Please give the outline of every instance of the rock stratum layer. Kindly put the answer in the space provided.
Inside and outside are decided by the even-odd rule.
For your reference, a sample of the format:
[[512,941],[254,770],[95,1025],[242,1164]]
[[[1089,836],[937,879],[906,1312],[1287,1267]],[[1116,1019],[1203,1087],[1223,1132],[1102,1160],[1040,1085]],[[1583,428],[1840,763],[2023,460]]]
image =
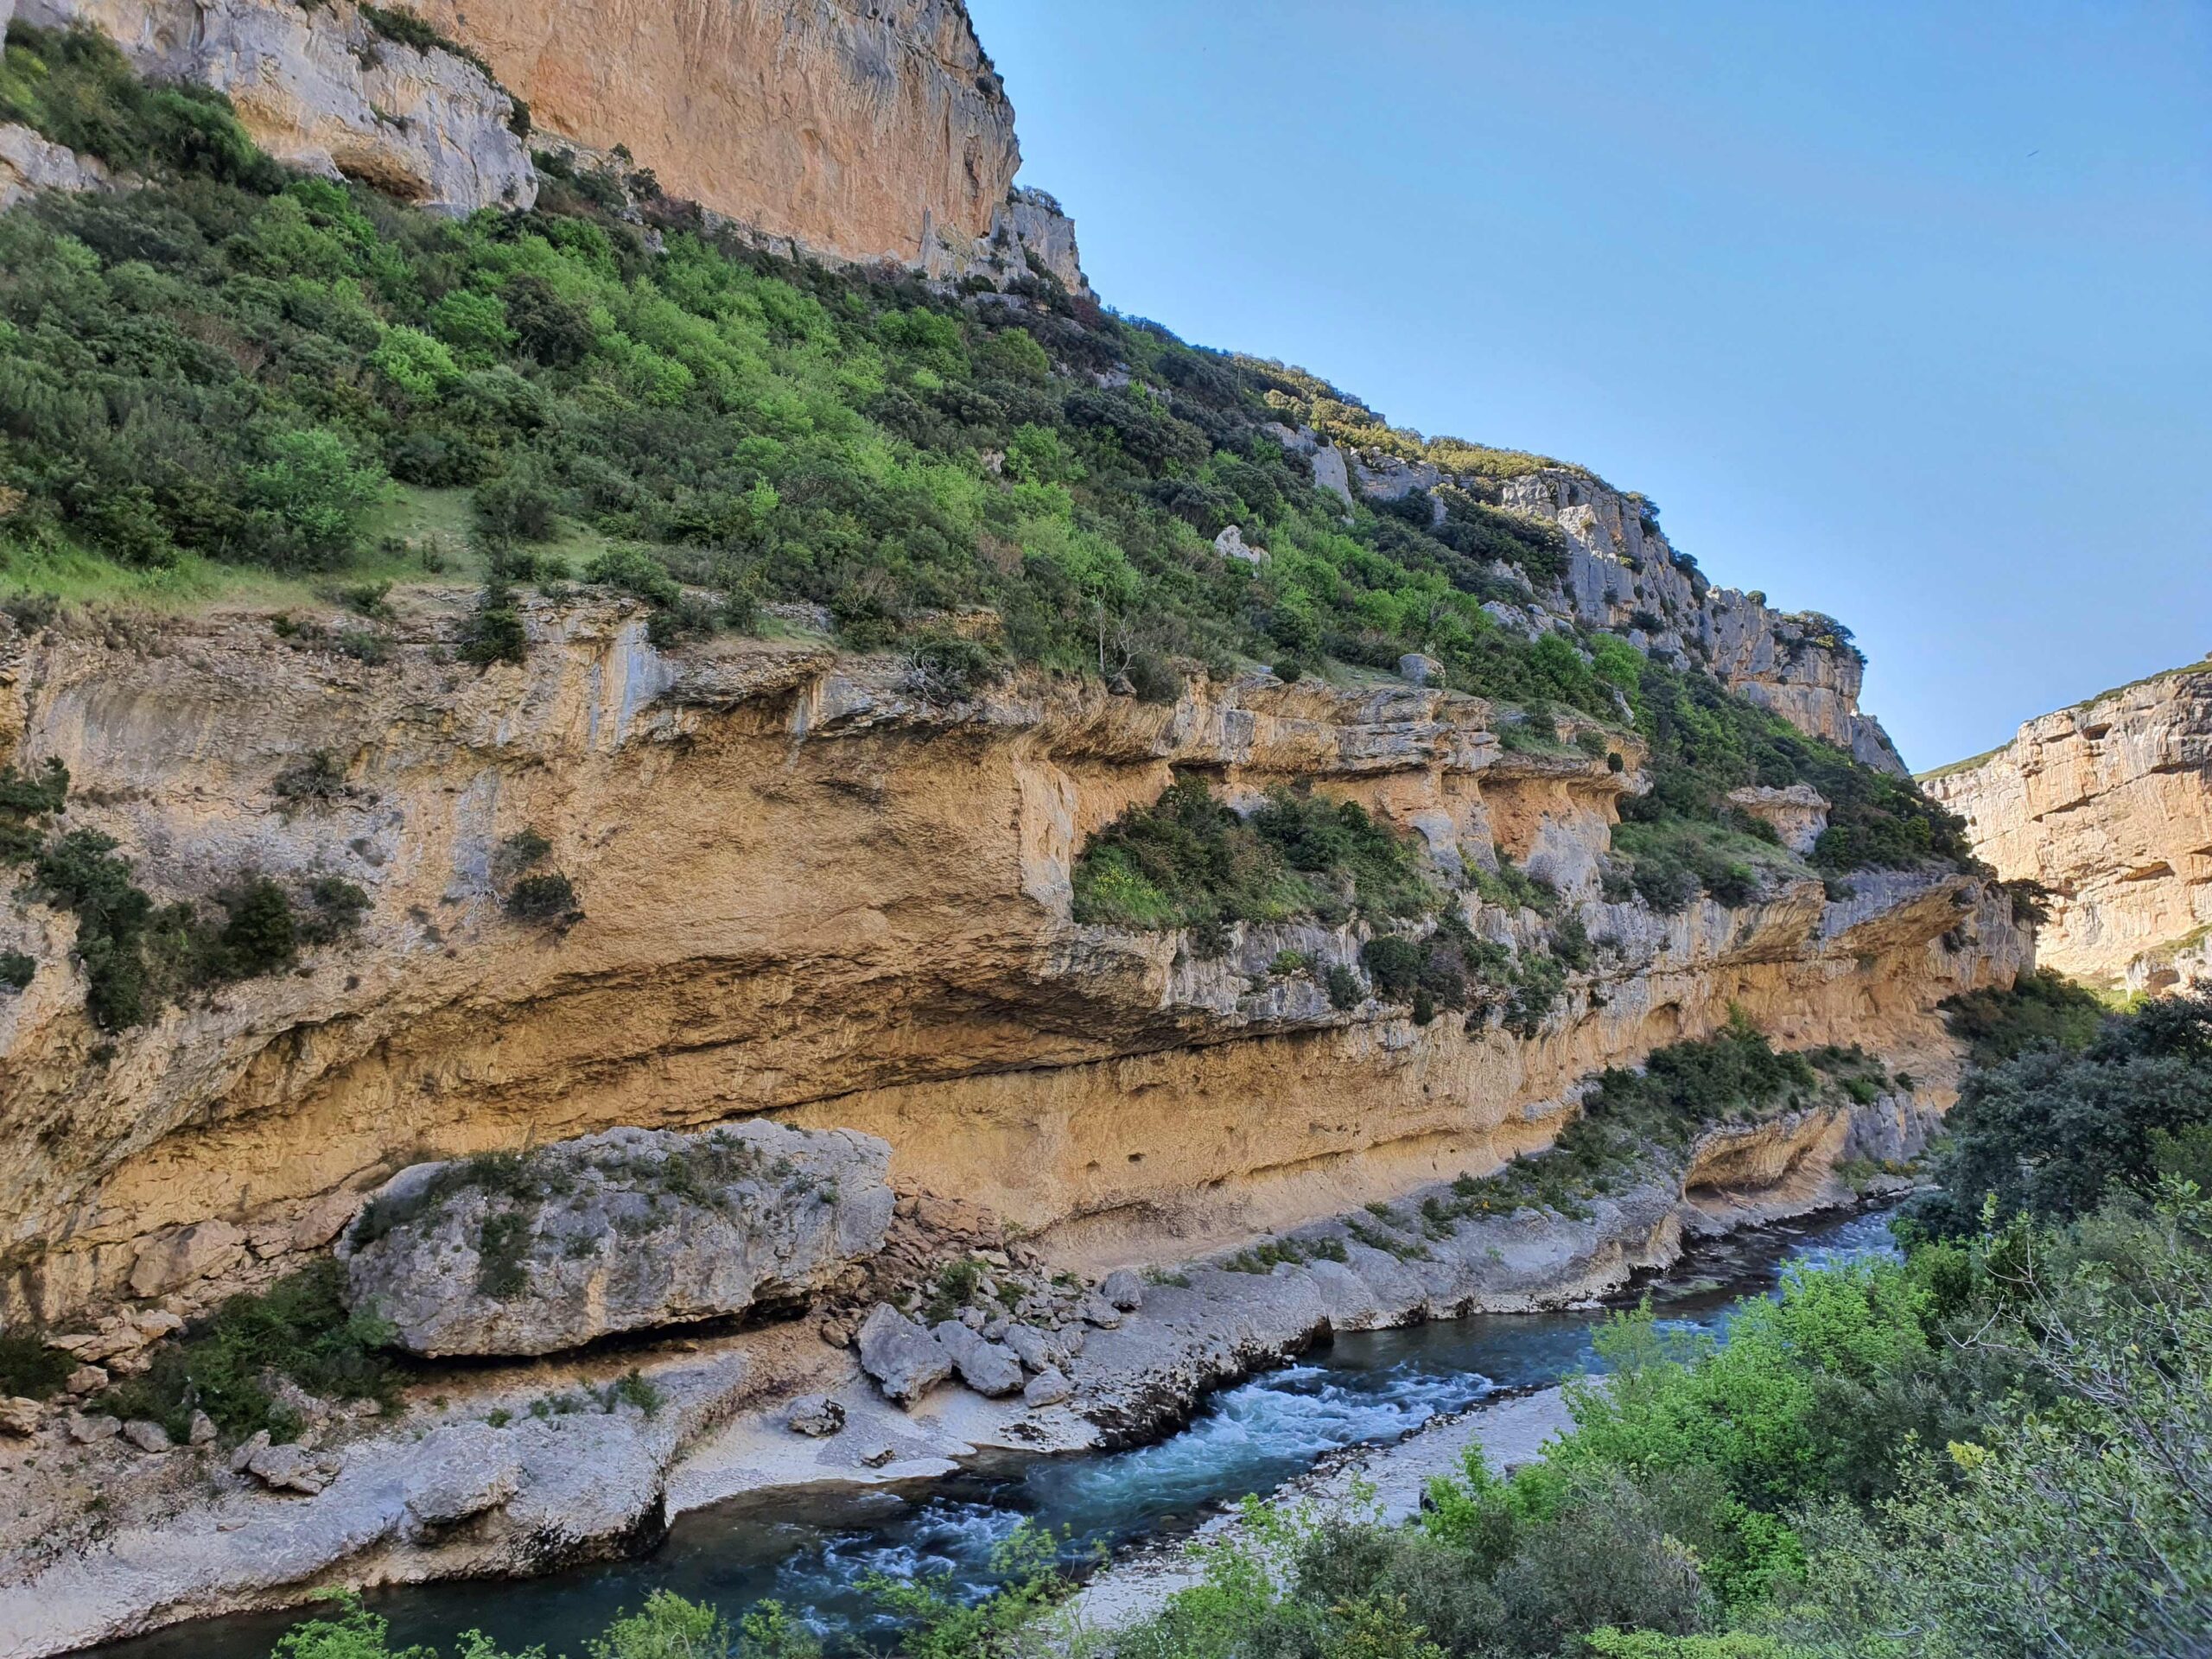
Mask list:
[[[666,656],[627,604],[531,602],[529,663],[480,672],[449,660],[462,594],[404,594],[393,658],[378,665],[280,643],[259,616],[10,634],[0,645],[0,737],[26,765],[63,760],[76,782],[65,823],[113,835],[157,897],[202,896],[242,873],[356,881],[372,901],[360,931],[281,976],[226,984],[111,1038],[89,1021],[69,914],[26,901],[0,918],[0,942],[41,964],[26,989],[0,1000],[0,1191],[8,1307],[57,1321],[114,1302],[188,1307],[327,1248],[369,1191],[405,1164],[629,1127],[689,1129],[758,1114],[881,1136],[899,1180],[986,1204],[1072,1261],[1159,1259],[1340,1209],[1546,1144],[1588,1071],[1717,1027],[1737,1004],[1785,1044],[1853,1040],[1912,1068],[1939,1103],[1951,1060],[1935,1001],[2018,969],[2029,948],[1990,889],[1948,873],[1864,872],[1834,900],[1808,874],[1734,910],[1702,899],[1673,917],[1599,897],[1599,868],[1620,792],[1640,780],[1593,759],[1505,751],[1483,700],[1435,690],[1196,682],[1171,706],[1022,679],[967,703],[931,702],[899,664],[793,642],[734,641]],[[1210,960],[1170,933],[1129,933],[1071,920],[1071,862],[1090,831],[1163,790],[1178,766],[1204,772],[1231,799],[1297,781],[1417,830],[1443,863],[1512,858],[1556,885],[1601,948],[1534,1039],[1411,1020],[1382,1002],[1336,1009],[1315,978],[1269,976],[1279,951],[1351,965],[1365,936],[1358,925],[1243,927]],[[517,922],[504,906],[500,849],[527,830],[575,884],[582,918],[564,929]],[[1503,940],[1541,936],[1542,919],[1466,898],[1478,930]],[[343,779],[310,800],[279,793],[276,779],[316,755]]]
[[2199,664],[2164,674],[2025,723],[2004,749],[1924,776],[1926,792],[1966,818],[1979,854],[2007,879],[2033,879],[2050,890],[2050,920],[2040,931],[2039,960],[2062,971],[2129,990],[2161,990],[2212,980],[2212,664]]

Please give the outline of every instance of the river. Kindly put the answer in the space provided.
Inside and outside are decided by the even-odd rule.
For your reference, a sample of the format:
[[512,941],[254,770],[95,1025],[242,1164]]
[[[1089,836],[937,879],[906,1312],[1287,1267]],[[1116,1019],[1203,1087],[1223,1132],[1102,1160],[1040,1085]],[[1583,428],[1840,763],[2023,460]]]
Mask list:
[[[1394,1442],[1440,1413],[1460,1410],[1497,1391],[1544,1385],[1596,1367],[1592,1338],[1607,1310],[1585,1309],[1543,1314],[1491,1315],[1338,1337],[1285,1365],[1214,1394],[1185,1428],[1155,1443],[1117,1452],[1051,1457],[1011,1457],[907,1491],[763,1495],[683,1515],[659,1548],[642,1559],[596,1564],[538,1579],[447,1582],[370,1592],[365,1604],[390,1621],[392,1644],[431,1643],[448,1651],[457,1631],[479,1628],[509,1652],[536,1645],[575,1655],[617,1614],[662,1587],[739,1612],[765,1596],[803,1611],[840,1645],[882,1632],[858,1580],[867,1574],[947,1571],[968,1586],[984,1583],[991,1549],[1025,1517],[1070,1535],[1071,1548],[1086,1552],[1186,1529],[1246,1493],[1265,1493],[1347,1446]],[[1673,1271],[1646,1287],[1662,1319],[1682,1328],[1721,1332],[1739,1298],[1773,1290],[1785,1268],[1891,1254],[1886,1213],[1864,1212],[1744,1233],[1697,1248]],[[199,1621],[92,1650],[85,1659],[263,1659],[277,1636],[304,1615],[297,1610]]]

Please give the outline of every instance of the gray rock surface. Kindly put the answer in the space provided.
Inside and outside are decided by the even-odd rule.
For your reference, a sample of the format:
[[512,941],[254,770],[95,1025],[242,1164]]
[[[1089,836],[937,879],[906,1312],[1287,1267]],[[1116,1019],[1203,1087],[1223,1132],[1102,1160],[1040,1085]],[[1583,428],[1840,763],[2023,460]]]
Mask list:
[[1014,1392],[1022,1387],[1023,1369],[1016,1355],[1007,1347],[989,1341],[964,1325],[948,1320],[936,1326],[933,1335],[950,1357],[963,1382],[987,1397],[996,1397]]
[[111,181],[107,168],[98,160],[49,141],[31,128],[16,123],[0,124],[0,211],[39,191],[53,189],[79,191],[106,188]]
[[173,1444],[166,1430],[158,1423],[146,1420],[134,1420],[124,1423],[121,1436],[139,1451],[151,1454],[166,1452],[171,1449]]
[[383,1186],[340,1242],[349,1302],[392,1323],[399,1345],[421,1355],[536,1355],[572,1348],[607,1334],[723,1316],[824,1286],[850,1262],[880,1249],[893,1210],[884,1141],[842,1130],[796,1130],[769,1122],[748,1122],[695,1135],[624,1128],[537,1148],[525,1154],[412,1166]]
[[818,1393],[804,1395],[792,1402],[786,1417],[787,1425],[796,1433],[815,1438],[822,1438],[836,1434],[846,1426],[847,1414],[843,1405],[829,1395]]
[[1038,1372],[1056,1369],[1065,1370],[1071,1359],[1071,1351],[1057,1333],[1049,1333],[1028,1324],[1014,1324],[1008,1329],[1004,1340],[1027,1369]]
[[875,1380],[887,1398],[900,1405],[910,1405],[952,1373],[953,1360],[936,1336],[886,1304],[878,1303],[862,1324],[857,1339],[861,1369]]
[[443,49],[417,50],[380,35],[352,6],[301,6],[260,0],[21,0],[19,16],[41,27],[90,26],[109,35],[140,72],[155,79],[193,81],[229,93],[243,124],[258,143],[282,162],[327,176],[359,178],[404,200],[459,213],[495,205],[527,209],[537,199],[537,178],[524,139],[512,129],[512,99],[474,63]]
[[411,1531],[417,1536],[431,1534],[505,1505],[519,1491],[523,1466],[512,1435],[484,1424],[461,1424],[440,1427],[424,1438],[422,1457],[405,1478],[403,1490]]
[[1031,1379],[1022,1391],[1025,1402],[1033,1408],[1060,1403],[1070,1398],[1073,1392],[1073,1386],[1067,1377],[1057,1369],[1046,1369]]

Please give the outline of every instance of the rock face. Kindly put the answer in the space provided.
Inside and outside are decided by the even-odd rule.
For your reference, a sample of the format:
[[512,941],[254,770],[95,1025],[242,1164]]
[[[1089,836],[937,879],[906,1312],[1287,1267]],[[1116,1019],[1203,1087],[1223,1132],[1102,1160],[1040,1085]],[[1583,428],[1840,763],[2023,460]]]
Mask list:
[[1811,851],[1827,827],[1830,804],[1809,785],[1799,784],[1785,787],[1752,786],[1734,790],[1727,798],[1730,805],[1774,829],[1784,847],[1802,855]]
[[850,1262],[880,1249],[894,1200],[885,1179],[889,1147],[870,1136],[752,1122],[695,1135],[623,1128],[509,1157],[414,1165],[379,1189],[339,1244],[349,1302],[391,1323],[399,1345],[420,1355],[537,1355],[575,1347],[607,1334],[728,1315],[823,1286]]
[[64,146],[49,142],[32,129],[17,124],[0,124],[0,211],[35,192],[48,189],[79,191],[105,188],[111,181],[106,168],[94,157],[82,156]]
[[[99,1066],[66,915],[34,904],[0,913],[0,944],[37,958],[33,984],[0,1002],[0,1297],[70,1338],[141,1277],[182,1311],[287,1270],[329,1243],[376,1181],[421,1150],[452,1159],[627,1124],[682,1130],[766,1113],[800,1127],[853,1128],[890,1142],[902,1181],[986,1205],[1077,1267],[1153,1258],[1163,1235],[1193,1251],[1548,1142],[1580,1076],[1724,1023],[1732,1001],[1783,1043],[1860,1042],[1936,1084],[1952,1073],[1936,1001],[2017,969],[2024,943],[1973,880],[1939,875],[1853,879],[1853,897],[1830,900],[1808,876],[1734,911],[1700,902],[1670,918],[1601,899],[1597,865],[1637,763],[1505,751],[1483,700],[1431,688],[1197,682],[1172,706],[1020,678],[957,706],[931,703],[896,662],[736,639],[665,656],[626,603],[528,600],[529,662],[476,674],[445,656],[467,593],[399,589],[392,657],[378,665],[292,651],[250,615],[159,623],[130,640],[66,628],[0,632],[0,741],[32,767],[59,756],[77,781],[67,823],[115,836],[156,898],[196,897],[247,865],[282,880],[341,874],[373,899],[359,934],[302,961],[310,972],[243,982],[121,1035]],[[1313,923],[1234,928],[1224,956],[1071,919],[1071,864],[1090,832],[1164,789],[1177,766],[1205,768],[1238,802],[1300,780],[1420,834],[1440,860],[1485,868],[1503,855],[1554,880],[1603,952],[1533,1039],[1409,1021],[1402,1007],[1333,1007],[1319,976],[1358,961],[1362,929]],[[563,935],[539,935],[505,916],[495,850],[525,827],[551,841],[588,918]],[[318,749],[344,765],[353,795],[289,811],[270,780]],[[1470,924],[1499,940],[1541,938],[1543,918],[1481,902]],[[142,1326],[122,1320],[78,1357],[144,1344]],[[1312,976],[1270,975],[1285,950],[1316,963]]]
[[359,179],[404,200],[460,213],[493,205],[527,208],[537,199],[536,178],[510,96],[468,59],[443,49],[420,50],[391,39],[347,0],[310,7],[277,0],[20,0],[18,16],[43,27],[89,26],[106,34],[148,79],[194,81],[226,92],[255,141],[280,161],[312,171]]
[[623,143],[669,192],[826,254],[915,263],[940,242],[961,251],[992,231],[995,214],[1023,211],[1008,195],[1020,158],[1011,105],[960,0],[884,0],[863,7],[828,0],[426,0],[421,15],[486,58],[504,84],[528,103],[537,124],[601,150]]
[[2044,964],[2118,988],[2160,991],[2212,978],[2212,664],[2201,664],[2164,674],[2025,723],[2005,748],[1923,776],[1926,792],[1966,818],[1978,853],[2007,879],[2031,878],[2051,890],[2050,921],[2040,931],[2038,955]]
[[1903,777],[1906,769],[1879,722],[1857,708],[1865,662],[1840,624],[1817,613],[1783,613],[1770,610],[1760,595],[1712,587],[1674,551],[1638,498],[1622,494],[1571,468],[1546,468],[1508,481],[1501,487],[1502,505],[1555,521],[1569,539],[1569,567],[1556,591],[1540,599],[1585,626],[1615,630],[1649,650],[1685,658],[1709,670],[1738,694],[1774,711],[1799,729],[1849,750],[1864,763]]

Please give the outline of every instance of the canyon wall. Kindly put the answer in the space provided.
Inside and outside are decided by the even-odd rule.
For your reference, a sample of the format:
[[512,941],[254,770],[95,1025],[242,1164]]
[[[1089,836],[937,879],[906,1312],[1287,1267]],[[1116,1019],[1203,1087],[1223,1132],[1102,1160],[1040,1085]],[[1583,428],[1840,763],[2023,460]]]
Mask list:
[[226,92],[254,141],[276,160],[312,172],[357,179],[405,202],[459,213],[490,206],[527,209],[537,199],[537,180],[512,99],[481,66],[450,51],[407,44],[375,28],[366,13],[341,1],[312,7],[276,0],[19,0],[16,15],[41,28],[91,27],[114,41],[137,72],[149,79],[197,82]]
[[226,92],[254,139],[281,162],[362,181],[403,200],[462,213],[489,206],[529,207],[537,193],[530,146],[564,141],[600,155],[621,148],[664,189],[770,238],[840,259],[897,261],[952,276],[1003,263],[1026,270],[1025,246],[1072,289],[1083,291],[1071,224],[1048,198],[1010,188],[1020,159],[1012,107],[959,0],[896,0],[861,6],[830,0],[563,0],[531,5],[511,0],[429,0],[411,10],[449,42],[409,44],[421,35],[342,0],[308,7],[285,0],[21,0],[18,15],[41,27],[92,26],[110,36],[149,79],[194,80]]
[[2158,991],[2212,979],[2212,664],[2200,664],[2156,677],[2024,723],[2005,748],[1923,777],[1926,792],[1966,818],[1979,855],[2006,878],[2031,878],[2050,889],[2050,918],[2040,931],[2039,957],[2044,964],[2117,989]]
[[855,259],[887,257],[914,264],[938,238],[963,245],[987,233],[1020,165],[1012,105],[959,0],[426,0],[422,15],[487,59],[502,81],[529,103],[535,123],[600,150],[622,143],[672,194],[822,251]]
[[[1835,899],[1808,873],[1732,911],[1704,900],[1670,918],[1601,899],[1597,873],[1620,791],[1641,779],[1583,755],[1505,751],[1482,700],[1436,690],[1195,682],[1171,705],[1025,678],[965,703],[931,702],[896,658],[849,658],[804,642],[724,639],[670,656],[646,642],[644,616],[621,603],[530,601],[530,662],[480,672],[450,656],[465,592],[403,590],[394,655],[377,665],[278,640],[265,616],[58,625],[0,642],[0,746],[32,767],[58,757],[75,780],[65,823],[114,836],[157,898],[200,898],[245,873],[355,881],[372,900],[362,930],[283,974],[186,996],[144,1027],[105,1036],[88,1020],[69,914],[24,901],[0,917],[0,945],[38,962],[30,984],[0,1001],[0,1191],[8,1306],[52,1319],[118,1299],[191,1305],[326,1246],[367,1188],[413,1159],[554,1140],[619,1124],[686,1128],[763,1112],[883,1135],[898,1178],[987,1204],[1072,1260],[1191,1251],[1544,1145],[1591,1070],[1716,1027],[1738,1005],[1785,1043],[1858,1041],[1911,1068],[1940,1105],[1952,1060],[1932,1006],[1943,995],[2014,973],[2029,949],[1988,891],[1963,875],[1866,873]],[[1382,1004],[1335,1008],[1315,976],[1358,959],[1359,925],[1242,928],[1211,958],[1187,939],[1077,925],[1071,918],[1071,862],[1089,832],[1165,787],[1176,766],[1200,771],[1233,799],[1294,781],[1362,803],[1423,836],[1444,868],[1511,857],[1556,885],[1599,948],[1531,1040]],[[564,928],[523,925],[502,907],[501,847],[529,830],[575,884],[582,916]],[[1541,938],[1542,918],[1465,894],[1471,925],[1501,942]],[[304,798],[276,780],[316,756],[343,779]],[[1283,950],[1307,952],[1312,975],[1270,974]]]

